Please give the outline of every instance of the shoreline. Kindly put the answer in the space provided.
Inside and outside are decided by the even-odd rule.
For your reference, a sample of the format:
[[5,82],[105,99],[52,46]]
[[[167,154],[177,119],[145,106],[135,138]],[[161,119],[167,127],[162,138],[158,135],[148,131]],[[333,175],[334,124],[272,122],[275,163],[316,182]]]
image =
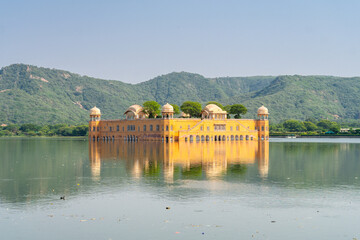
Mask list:
[[88,140],[88,136],[1,136],[0,139],[11,139],[15,138],[20,139],[20,138],[25,139],[59,139],[69,139]]

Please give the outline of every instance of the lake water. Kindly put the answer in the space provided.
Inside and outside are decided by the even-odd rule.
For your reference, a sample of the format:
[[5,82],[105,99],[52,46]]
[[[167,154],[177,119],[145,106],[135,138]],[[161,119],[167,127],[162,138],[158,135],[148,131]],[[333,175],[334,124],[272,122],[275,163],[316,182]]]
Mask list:
[[272,139],[270,143],[244,142],[174,143],[129,143],[123,142],[91,143],[81,140],[57,139],[42,139],[0,138],[0,239],[209,239],[360,239],[360,139]]

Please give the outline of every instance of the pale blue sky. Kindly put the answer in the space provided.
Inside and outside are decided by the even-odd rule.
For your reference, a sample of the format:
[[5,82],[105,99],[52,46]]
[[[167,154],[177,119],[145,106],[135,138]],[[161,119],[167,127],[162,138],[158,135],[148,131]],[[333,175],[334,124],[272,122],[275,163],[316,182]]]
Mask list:
[[256,0],[242,1],[178,0],[150,1],[99,1],[83,0],[34,1],[0,0],[0,68],[17,62],[46,67],[62,69],[85,75],[134,83],[144,81],[160,75],[175,71],[184,71],[198,73],[208,77],[293,74],[310,75],[360,76],[360,1],[303,0],[265,1]]

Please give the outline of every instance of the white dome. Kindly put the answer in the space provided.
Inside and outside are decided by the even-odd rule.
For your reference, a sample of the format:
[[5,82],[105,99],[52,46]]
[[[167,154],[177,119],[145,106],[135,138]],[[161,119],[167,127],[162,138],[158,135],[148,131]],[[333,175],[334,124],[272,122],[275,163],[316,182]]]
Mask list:
[[223,111],[220,107],[215,104],[210,104],[206,106],[203,110],[203,111],[205,110],[210,113],[226,113],[226,111]]
[[263,105],[257,110],[257,114],[260,115],[268,115],[269,113],[267,108]]
[[169,112],[173,113],[174,111],[174,110],[173,106],[168,103],[166,103],[162,108],[162,112]]
[[142,106],[135,104],[136,105],[131,105],[127,110],[125,113],[129,111],[131,111],[138,114],[139,113],[143,110]]
[[101,113],[100,109],[95,106],[91,109],[90,110],[90,115],[101,115]]

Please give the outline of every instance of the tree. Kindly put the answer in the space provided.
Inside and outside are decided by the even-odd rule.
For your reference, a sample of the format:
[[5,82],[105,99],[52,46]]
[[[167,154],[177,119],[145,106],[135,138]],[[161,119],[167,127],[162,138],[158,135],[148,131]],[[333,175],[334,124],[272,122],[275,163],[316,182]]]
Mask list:
[[338,123],[334,122],[333,121],[329,129],[329,130],[334,132],[335,133],[339,133],[340,131],[340,125]]
[[215,101],[211,101],[209,102],[205,105],[213,104],[217,105],[219,107],[223,110],[224,110],[224,106],[222,104]]
[[161,105],[155,101],[147,101],[143,103],[143,112],[148,115],[149,118],[154,118],[158,115],[160,115],[161,111]]
[[200,103],[197,102],[187,101],[183,103],[180,108],[184,113],[188,114],[192,117],[199,117],[201,113],[202,108]]
[[284,122],[283,125],[286,130],[290,132],[301,132],[306,131],[306,129],[303,122],[295,120],[288,120]]
[[226,105],[225,107],[224,105],[223,111],[224,109],[227,113],[227,119],[230,119],[231,118],[230,113],[231,105]]
[[320,120],[317,124],[317,126],[325,130],[330,130],[330,126],[331,127],[333,122],[332,122],[329,120]]
[[235,105],[231,105],[230,112],[231,114],[235,114],[234,118],[237,119],[241,118],[241,115],[243,115],[247,113],[247,109],[244,105],[240,104],[233,104]]
[[317,130],[317,126],[312,122],[310,121],[306,121],[305,120],[304,125],[308,132],[309,131],[313,131]]
[[27,124],[22,124],[19,130],[21,130],[23,132],[27,132],[32,131],[36,132],[41,130],[41,126],[30,123],[25,123]]
[[174,114],[180,114],[180,109],[178,105],[174,104],[169,104],[173,107],[174,111]]

